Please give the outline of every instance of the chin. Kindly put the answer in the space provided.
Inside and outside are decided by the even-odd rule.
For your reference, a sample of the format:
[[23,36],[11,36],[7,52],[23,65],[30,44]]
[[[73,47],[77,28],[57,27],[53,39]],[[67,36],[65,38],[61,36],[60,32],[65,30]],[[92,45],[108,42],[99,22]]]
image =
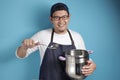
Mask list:
[[67,29],[65,27],[61,27],[60,26],[59,30],[63,31]]
[[55,29],[59,32],[63,32],[61,33],[66,32],[67,28],[65,27],[58,27]]

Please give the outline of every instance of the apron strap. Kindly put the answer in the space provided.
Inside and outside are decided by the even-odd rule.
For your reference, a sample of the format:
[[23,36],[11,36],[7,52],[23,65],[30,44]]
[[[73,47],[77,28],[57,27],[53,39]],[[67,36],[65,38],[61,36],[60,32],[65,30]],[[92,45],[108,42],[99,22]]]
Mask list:
[[[74,42],[71,34],[69,30],[67,28],[67,31],[70,37],[72,44],[73,46],[74,44]],[[54,31],[54,27],[52,30],[51,38],[51,42],[53,42]]]
[[74,42],[71,34],[69,30],[67,29],[68,32],[72,43],[74,46]]
[[53,37],[54,33],[54,29],[53,27],[51,37],[51,41],[49,42],[53,42]]

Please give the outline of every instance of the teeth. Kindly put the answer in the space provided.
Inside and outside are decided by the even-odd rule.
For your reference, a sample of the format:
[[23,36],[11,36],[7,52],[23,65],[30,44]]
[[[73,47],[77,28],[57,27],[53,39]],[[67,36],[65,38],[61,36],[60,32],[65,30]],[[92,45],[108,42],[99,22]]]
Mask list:
[[65,26],[62,24],[58,24],[59,27]]
[[59,27],[62,27],[64,25],[59,25]]

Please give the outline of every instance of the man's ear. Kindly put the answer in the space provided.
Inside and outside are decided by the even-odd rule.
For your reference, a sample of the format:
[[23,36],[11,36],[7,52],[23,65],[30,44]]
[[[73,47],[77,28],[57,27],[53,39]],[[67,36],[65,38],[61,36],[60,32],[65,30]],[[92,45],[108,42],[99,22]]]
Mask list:
[[69,19],[71,15],[72,14],[69,14]]
[[51,15],[49,18],[51,22],[53,21]]

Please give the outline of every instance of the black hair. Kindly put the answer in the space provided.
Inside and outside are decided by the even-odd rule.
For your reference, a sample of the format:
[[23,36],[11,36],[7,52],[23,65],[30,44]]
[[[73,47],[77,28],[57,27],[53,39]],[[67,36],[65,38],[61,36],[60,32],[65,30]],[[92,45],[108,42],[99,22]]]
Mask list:
[[54,4],[51,8],[50,14],[51,18],[53,14],[55,11],[63,10],[67,11],[67,12],[69,16],[69,10],[66,4],[62,3],[58,3]]

